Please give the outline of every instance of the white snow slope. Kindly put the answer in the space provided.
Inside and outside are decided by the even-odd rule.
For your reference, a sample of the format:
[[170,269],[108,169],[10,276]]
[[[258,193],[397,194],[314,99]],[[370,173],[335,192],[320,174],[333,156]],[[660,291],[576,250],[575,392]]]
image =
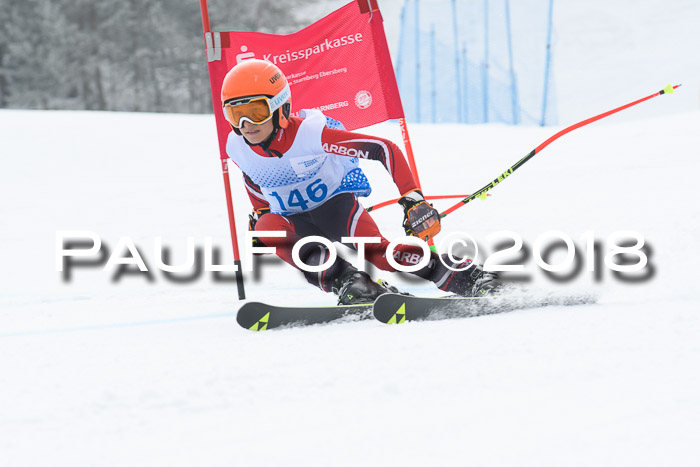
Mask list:
[[[239,304],[234,284],[213,282],[209,274],[184,284],[172,283],[156,268],[155,237],[173,250],[173,263],[184,262],[188,235],[201,247],[208,236],[230,262],[231,252],[213,118],[206,116],[71,112],[0,111],[0,148],[5,166],[0,173],[2,230],[0,284],[0,464],[4,466],[307,466],[311,465],[646,466],[694,466],[700,456],[700,293],[696,268],[700,222],[695,175],[700,168],[700,110],[663,111],[675,99],[688,99],[693,83],[671,96],[662,96],[624,112],[658,109],[659,117],[604,120],[571,133],[552,144],[491,192],[488,200],[474,202],[443,219],[445,232],[467,231],[489,250],[493,231],[510,230],[521,235],[529,249],[525,264],[533,288],[597,293],[596,305],[539,308],[483,317],[390,326],[370,321],[255,333],[239,328],[234,319]],[[505,126],[411,125],[410,130],[424,189],[429,194],[466,194],[481,187],[561,128],[514,128]],[[599,280],[584,267],[562,284],[545,277],[531,256],[535,240],[551,229],[567,233],[581,249],[576,256],[585,261],[583,234],[589,231],[602,242],[614,231],[639,231],[650,248],[649,279],[636,283],[620,281],[603,264]],[[56,270],[56,231],[95,231],[112,253],[121,237],[131,237],[152,272],[151,282],[143,275],[126,275],[117,280],[101,267],[75,269],[69,283]],[[282,304],[331,304],[335,298],[309,287],[296,272],[267,258],[246,283],[248,298]],[[658,90],[675,76],[650,88],[622,78],[608,85],[625,89],[625,97],[587,95],[595,114]],[[398,196],[389,177],[377,163],[362,163],[375,188],[365,206]],[[388,238],[401,235],[401,209],[393,205],[373,215]],[[245,231],[249,204],[236,172],[232,178],[239,231]],[[390,281],[414,293],[433,293],[431,286],[382,273]],[[397,126],[388,122],[366,131],[401,141]],[[116,257],[129,257],[122,247]]]

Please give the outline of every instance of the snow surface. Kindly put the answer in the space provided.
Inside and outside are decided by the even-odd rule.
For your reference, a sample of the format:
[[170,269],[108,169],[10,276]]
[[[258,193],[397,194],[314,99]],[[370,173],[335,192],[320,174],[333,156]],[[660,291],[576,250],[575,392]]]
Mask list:
[[[488,234],[504,229],[518,232],[529,247],[547,230],[563,230],[581,247],[584,231],[603,241],[616,230],[641,232],[651,249],[649,279],[636,283],[623,282],[602,267],[600,281],[583,269],[561,284],[547,278],[528,255],[526,266],[533,288],[570,292],[595,292],[600,298],[595,305],[540,308],[477,318],[388,326],[372,321],[257,333],[242,330],[236,323],[237,295],[234,284],[214,282],[209,274],[185,284],[170,283],[155,266],[154,239],[160,236],[173,251],[173,264],[185,260],[185,239],[192,235],[200,247],[208,236],[230,262],[231,252],[213,118],[206,116],[112,113],[0,111],[0,149],[6,166],[0,172],[2,233],[0,283],[0,464],[4,466],[444,465],[515,466],[695,466],[700,455],[700,292],[696,267],[700,222],[695,175],[700,168],[700,111],[695,107],[665,111],[696,92],[699,73],[673,96],[662,96],[624,112],[630,116],[658,108],[657,117],[611,119],[588,126],[559,139],[492,191],[488,200],[474,202],[444,219],[445,231],[467,231],[489,248]],[[410,131],[424,190],[433,194],[466,194],[481,187],[561,128],[515,128],[502,125],[410,125]],[[126,275],[117,280],[101,267],[76,269],[69,284],[55,268],[56,231],[92,230],[113,250],[120,237],[131,237],[152,270],[152,282],[141,275]],[[282,304],[329,304],[334,298],[311,288],[292,270],[266,258],[246,284],[248,298]],[[643,63],[618,64],[616,78],[607,82],[609,95],[592,91],[585,76],[565,86],[584,90],[579,97],[591,111],[580,119],[654,92],[676,77],[640,84],[630,73]],[[382,166],[362,161],[375,189],[365,206],[398,196]],[[373,215],[388,238],[401,235],[401,209],[393,205]],[[232,175],[238,228],[245,231],[249,205],[237,174]],[[431,286],[384,273],[378,275],[414,293],[433,293]],[[397,125],[387,122],[366,131],[400,141]],[[558,35],[577,25],[573,15],[582,6],[570,6],[569,23],[558,25]],[[605,34],[628,31],[628,21],[608,24]],[[698,60],[688,44],[676,60]],[[559,104],[567,101],[559,73]],[[662,68],[651,64],[648,73],[662,76]],[[677,2],[698,13],[690,2]],[[680,25],[691,15],[677,15]]]

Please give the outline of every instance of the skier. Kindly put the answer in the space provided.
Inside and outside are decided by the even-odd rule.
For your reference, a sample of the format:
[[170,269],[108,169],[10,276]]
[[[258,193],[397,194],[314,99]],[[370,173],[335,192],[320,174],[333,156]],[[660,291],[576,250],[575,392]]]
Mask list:
[[[302,237],[317,235],[335,242],[344,237],[376,237],[381,242],[365,244],[366,259],[381,270],[396,271],[385,258],[388,240],[384,238],[370,215],[357,200],[358,196],[367,196],[372,189],[359,166],[358,157],[380,161],[392,177],[401,195],[399,202],[405,213],[403,223],[406,233],[427,240],[440,231],[440,214],[424,199],[400,149],[390,140],[343,130],[339,122],[326,117],[319,110],[301,110],[298,116],[291,116],[291,93],[287,79],[278,67],[267,61],[249,58],[234,66],[224,78],[221,94],[224,114],[232,129],[227,141],[226,150],[229,157],[242,171],[245,186],[253,207],[248,229],[258,231],[283,231],[286,237],[257,237],[253,244],[276,247],[276,255],[299,270],[292,258],[292,247]],[[412,274],[433,282],[442,290],[465,296],[485,295],[498,286],[496,277],[468,259],[455,263],[443,256],[442,262],[436,253],[432,253],[428,265]],[[367,273],[359,271],[340,257],[329,268],[320,273],[302,271],[307,281],[325,291],[339,295],[338,304],[366,303],[391,290],[383,284],[372,281]],[[309,266],[325,264],[329,256],[329,250],[321,243],[307,243],[299,250],[299,259]],[[418,264],[425,254],[419,246],[406,244],[395,247],[393,258],[403,266]]]

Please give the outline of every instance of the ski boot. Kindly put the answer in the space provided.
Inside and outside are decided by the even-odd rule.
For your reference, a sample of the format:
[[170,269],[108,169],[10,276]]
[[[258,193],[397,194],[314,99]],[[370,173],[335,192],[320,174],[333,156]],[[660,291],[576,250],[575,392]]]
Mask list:
[[472,288],[470,297],[471,296],[475,297],[480,296],[493,295],[500,292],[504,284],[498,279],[497,273],[484,271],[480,266],[474,266],[477,267],[481,270],[481,276],[476,279]]
[[333,292],[339,296],[337,305],[371,304],[379,296],[385,293],[394,292],[398,292],[397,289],[382,281],[376,282],[372,281],[369,275],[352,267],[345,270],[333,283]]
[[[439,277],[438,281],[434,281],[438,286],[442,290],[466,297],[480,297],[494,294],[500,291],[502,284],[495,272],[490,272],[484,271],[482,266],[475,264],[468,267],[472,262],[471,259],[466,259],[458,263],[451,263],[452,268],[461,269],[458,271],[452,271],[443,264],[440,263],[435,272],[435,277]],[[451,264],[446,255],[442,255],[447,264]]]

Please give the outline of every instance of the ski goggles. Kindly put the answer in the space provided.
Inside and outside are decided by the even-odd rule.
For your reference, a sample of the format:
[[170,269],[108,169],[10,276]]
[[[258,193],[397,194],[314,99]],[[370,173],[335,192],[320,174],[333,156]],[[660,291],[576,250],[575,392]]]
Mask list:
[[237,129],[241,128],[243,121],[247,121],[252,124],[262,124],[270,120],[276,110],[291,98],[291,93],[288,83],[282,91],[272,98],[263,95],[259,96],[251,96],[240,98],[230,100],[224,103],[223,108],[224,115],[226,119],[233,127]]

